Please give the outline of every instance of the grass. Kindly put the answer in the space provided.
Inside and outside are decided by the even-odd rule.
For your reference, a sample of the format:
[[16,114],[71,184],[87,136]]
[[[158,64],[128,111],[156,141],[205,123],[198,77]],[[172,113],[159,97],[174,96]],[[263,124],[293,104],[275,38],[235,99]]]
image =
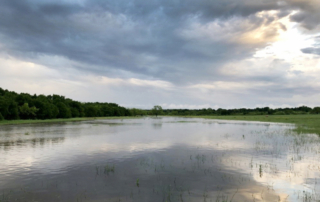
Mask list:
[[[216,119],[225,120],[236,120],[251,121],[270,122],[285,123],[296,124],[296,128],[295,131],[299,133],[314,133],[320,135],[320,115],[268,115],[270,116],[262,115],[230,115],[226,116],[187,116],[185,117],[196,118]],[[138,118],[136,117],[93,117],[95,118],[89,117],[84,117],[80,118],[56,119],[36,120],[6,120],[0,121],[0,125],[10,125],[25,124],[48,123],[69,122],[82,121],[86,121],[104,119],[127,119]]]
[[46,123],[52,123],[67,122],[86,121],[104,119],[127,119],[138,118],[136,117],[82,117],[80,118],[72,118],[58,119],[54,119],[36,120],[4,120],[0,121],[0,125],[12,125],[25,124],[29,124]]
[[227,116],[188,116],[186,117],[199,118],[213,119],[230,120],[235,120],[252,121],[269,122],[286,123],[295,124],[296,126],[295,131],[299,133],[314,133],[320,135],[320,115],[268,115],[270,116],[262,115],[238,115],[236,116],[231,115]]

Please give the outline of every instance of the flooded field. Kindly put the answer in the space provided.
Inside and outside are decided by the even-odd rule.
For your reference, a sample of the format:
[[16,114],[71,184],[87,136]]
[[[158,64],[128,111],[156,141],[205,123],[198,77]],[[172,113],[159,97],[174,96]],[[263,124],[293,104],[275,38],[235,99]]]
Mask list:
[[69,202],[132,201],[157,201],[161,202],[178,201],[211,201],[215,202],[238,201],[320,201],[320,195],[320,139],[317,135],[309,134],[298,135],[290,130],[295,126],[290,125],[266,123],[177,118],[143,118],[139,119],[100,120],[69,123],[60,123],[6,126],[0,126],[0,202],[23,201]]

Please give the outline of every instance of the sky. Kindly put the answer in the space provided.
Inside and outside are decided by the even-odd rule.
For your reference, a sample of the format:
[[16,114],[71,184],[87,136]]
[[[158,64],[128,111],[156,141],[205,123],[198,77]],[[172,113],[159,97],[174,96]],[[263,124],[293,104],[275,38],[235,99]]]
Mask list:
[[294,107],[305,105],[312,107],[320,105],[320,0],[312,0],[149,0],[5,0],[0,2],[0,87],[12,91],[34,94],[58,94],[83,102],[114,102],[126,107],[147,109],[159,104],[164,108],[217,108]]

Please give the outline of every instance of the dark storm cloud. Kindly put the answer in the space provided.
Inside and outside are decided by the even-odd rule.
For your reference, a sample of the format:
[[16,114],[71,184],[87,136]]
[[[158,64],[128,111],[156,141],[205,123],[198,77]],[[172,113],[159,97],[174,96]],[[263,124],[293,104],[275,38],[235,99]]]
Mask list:
[[[256,28],[263,24],[269,24],[276,19],[269,17],[266,22],[250,15],[261,11],[278,10],[278,16],[283,17],[289,14],[291,9],[301,9],[300,13],[292,17],[292,21],[301,22],[305,25],[316,26],[316,19],[318,15],[313,12],[309,12],[312,7],[296,1],[281,2],[274,0],[267,1],[237,0],[196,0],[175,0],[157,0],[153,1],[135,0],[130,1],[118,0],[67,1],[12,0],[0,2],[0,43],[3,47],[1,51],[19,57],[32,60],[40,55],[61,56],[86,65],[81,66],[82,70],[100,74],[105,74],[112,70],[123,70],[144,76],[177,82],[184,82],[211,79],[222,76],[218,74],[218,68],[226,62],[234,61],[251,56],[255,49],[265,44],[240,44],[226,40],[210,42],[209,38],[202,41],[183,37],[176,30],[188,29],[191,22],[197,21],[203,24],[219,19],[222,27],[224,21],[233,17],[247,19],[254,26],[242,28],[246,30],[235,30],[239,33]],[[269,33],[273,35],[277,33]]]

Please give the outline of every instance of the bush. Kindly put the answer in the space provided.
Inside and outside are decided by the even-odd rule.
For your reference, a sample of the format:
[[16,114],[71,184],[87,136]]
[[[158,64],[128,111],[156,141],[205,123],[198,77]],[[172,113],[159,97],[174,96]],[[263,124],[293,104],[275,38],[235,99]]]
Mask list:
[[278,111],[273,114],[274,115],[285,115],[287,114],[283,111]]
[[0,121],[4,120],[4,118],[0,112]]

